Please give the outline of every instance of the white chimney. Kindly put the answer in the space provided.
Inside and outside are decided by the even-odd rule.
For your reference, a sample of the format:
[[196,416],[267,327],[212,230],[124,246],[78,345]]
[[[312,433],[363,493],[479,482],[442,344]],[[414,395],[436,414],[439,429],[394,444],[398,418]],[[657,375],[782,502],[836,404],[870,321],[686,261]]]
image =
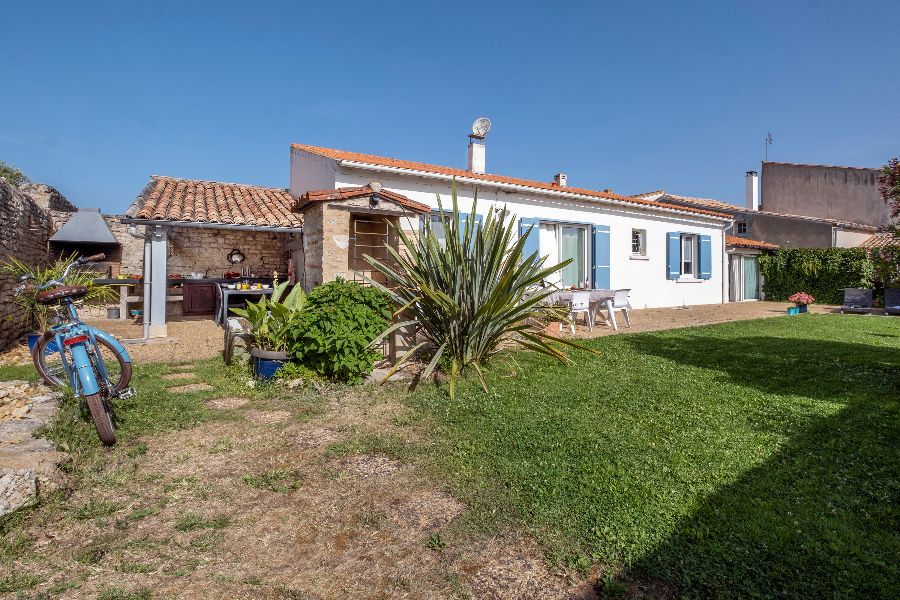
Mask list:
[[561,187],[567,187],[567,176],[564,172],[555,174],[553,179],[553,183]]
[[759,186],[758,173],[755,171],[747,171],[745,177],[745,200],[747,209],[753,211],[759,211]]
[[468,147],[468,171],[478,174],[484,174],[486,171],[486,159],[485,146],[483,142],[483,137],[478,137],[470,134],[470,141]]

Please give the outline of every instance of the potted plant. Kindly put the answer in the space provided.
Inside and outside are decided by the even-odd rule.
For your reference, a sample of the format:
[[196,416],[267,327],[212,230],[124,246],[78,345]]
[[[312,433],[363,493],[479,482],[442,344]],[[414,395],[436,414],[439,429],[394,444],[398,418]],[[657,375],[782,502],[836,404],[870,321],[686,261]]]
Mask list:
[[788,298],[789,301],[795,304],[795,306],[788,309],[788,314],[793,314],[806,313],[808,310],[808,305],[815,302],[815,298],[812,296],[804,292],[796,292]]
[[289,333],[296,324],[305,303],[305,295],[298,284],[281,300],[289,284],[285,282],[275,287],[271,296],[262,295],[257,302],[247,302],[246,309],[232,308],[233,313],[246,319],[250,325],[253,341],[250,351],[253,361],[253,372],[256,377],[268,380],[289,360]]
[[[36,287],[53,280],[60,280],[66,268],[77,260],[78,256],[74,254],[67,257],[59,259],[47,267],[30,266],[15,258],[0,265],[0,271],[19,278],[27,276],[31,285],[23,287],[20,292],[13,295],[12,302],[21,309],[26,320],[36,324],[36,332],[28,335],[29,350],[33,348],[41,334],[49,329],[56,310],[54,306],[39,304],[37,300],[38,291]],[[89,270],[72,269],[64,283],[70,285],[87,287],[89,291],[82,301],[86,304],[102,304],[113,300],[117,294],[111,287],[94,284],[94,273]],[[47,349],[55,350],[52,346]]]

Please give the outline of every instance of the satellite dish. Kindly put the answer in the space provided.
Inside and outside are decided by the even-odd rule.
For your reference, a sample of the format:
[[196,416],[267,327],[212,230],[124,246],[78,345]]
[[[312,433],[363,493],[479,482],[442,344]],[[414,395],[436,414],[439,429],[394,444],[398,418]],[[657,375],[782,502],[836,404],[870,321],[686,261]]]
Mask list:
[[477,119],[472,126],[473,137],[484,138],[491,129],[491,123],[490,119],[482,117]]

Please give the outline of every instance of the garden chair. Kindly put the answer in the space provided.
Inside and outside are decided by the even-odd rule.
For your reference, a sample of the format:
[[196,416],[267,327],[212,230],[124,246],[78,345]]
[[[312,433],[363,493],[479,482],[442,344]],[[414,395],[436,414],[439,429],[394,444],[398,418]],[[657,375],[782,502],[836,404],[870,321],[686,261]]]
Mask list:
[[605,304],[609,318],[609,321],[614,330],[618,331],[617,323],[615,317],[615,311],[621,311],[624,315],[627,327],[631,328],[630,319],[630,312],[632,309],[629,300],[630,289],[622,289],[614,291],[614,298],[605,301]]
[[[572,334],[575,335],[575,322],[579,314],[583,314],[585,322],[590,332],[593,330],[593,315],[590,304],[590,299],[591,295],[590,291],[572,291],[572,298],[569,309],[569,324]],[[560,331],[563,331],[563,323],[560,321]]]
[[886,288],[885,291],[884,309],[886,315],[900,315],[900,288]]
[[234,349],[237,340],[241,340],[245,348],[249,348],[253,341],[253,335],[249,328],[249,324],[245,319],[237,317],[228,317],[225,323],[224,346],[224,360],[226,365],[232,365]]
[[873,293],[871,289],[859,288],[844,288],[844,299],[840,310],[841,314],[847,313],[862,314],[870,315],[872,313],[873,299]]

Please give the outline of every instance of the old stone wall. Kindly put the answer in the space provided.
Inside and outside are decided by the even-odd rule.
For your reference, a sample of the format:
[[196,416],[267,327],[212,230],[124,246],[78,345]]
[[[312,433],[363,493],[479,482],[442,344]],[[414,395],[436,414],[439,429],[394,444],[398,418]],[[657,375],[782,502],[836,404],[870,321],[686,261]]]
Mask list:
[[[289,254],[284,247],[289,234],[260,231],[246,231],[191,227],[175,227],[169,235],[169,245],[168,270],[170,274],[178,273],[186,276],[193,271],[208,273],[210,277],[220,277],[227,271],[249,267],[252,273],[256,275],[271,274],[274,270],[286,275]],[[234,249],[239,250],[246,258],[242,264],[234,265],[229,262],[227,256]]]
[[[52,225],[49,215],[33,200],[29,196],[0,178],[0,261],[6,262],[11,258],[16,258],[29,265],[45,265],[48,261],[47,247]],[[12,303],[13,290],[18,284],[16,276],[0,272],[0,351],[13,343],[24,333],[31,329],[32,324],[25,320],[21,310]]]
[[49,185],[41,183],[30,183],[21,185],[19,189],[31,198],[39,207],[45,211],[76,212],[78,209],[56,189]]

